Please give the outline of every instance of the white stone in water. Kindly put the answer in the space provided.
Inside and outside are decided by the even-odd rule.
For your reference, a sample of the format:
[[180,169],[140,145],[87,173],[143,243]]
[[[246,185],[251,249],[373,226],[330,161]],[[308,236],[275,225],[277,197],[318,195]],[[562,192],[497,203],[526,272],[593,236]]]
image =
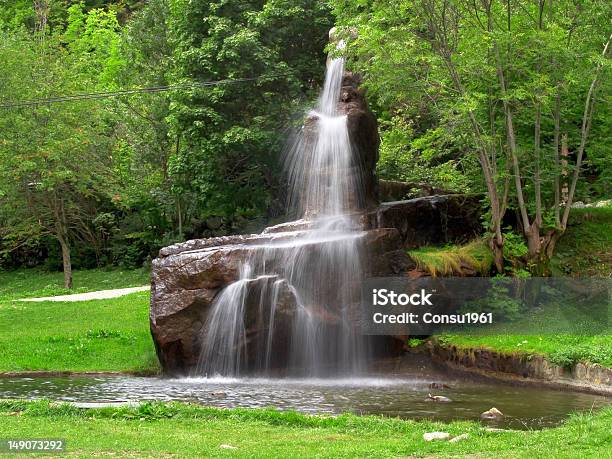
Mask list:
[[428,442],[432,441],[436,441],[440,440],[444,441],[449,439],[450,438],[450,434],[446,432],[429,432],[423,434],[423,439]]
[[425,401],[442,402],[447,403],[453,401],[449,398],[444,396],[434,396],[430,394],[428,394],[428,396]]
[[493,406],[492,408],[482,413],[480,417],[483,419],[499,419],[503,417],[503,413]]

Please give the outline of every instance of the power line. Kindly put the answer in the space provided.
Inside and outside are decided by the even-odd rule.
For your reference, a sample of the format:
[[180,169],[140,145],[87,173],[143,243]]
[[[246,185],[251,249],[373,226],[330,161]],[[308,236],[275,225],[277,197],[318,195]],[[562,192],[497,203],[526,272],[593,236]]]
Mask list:
[[82,100],[99,99],[115,97],[126,95],[144,93],[153,93],[185,89],[189,89],[227,84],[232,84],[259,80],[264,78],[268,78],[291,75],[289,73],[283,73],[281,74],[263,75],[256,77],[233,79],[228,79],[213,81],[188,83],[188,84],[171,85],[139,88],[133,88],[122,90],[105,92],[83,93],[45,98],[34,99],[4,103],[0,103],[0,109],[6,109],[26,107]]

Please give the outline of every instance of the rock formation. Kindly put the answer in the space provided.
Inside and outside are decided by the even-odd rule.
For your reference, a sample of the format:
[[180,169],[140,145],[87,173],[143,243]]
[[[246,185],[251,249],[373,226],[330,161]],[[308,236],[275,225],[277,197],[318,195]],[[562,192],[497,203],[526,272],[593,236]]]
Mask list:
[[[196,371],[203,372],[201,358],[204,348],[209,362],[221,355],[236,355],[238,362],[222,357],[220,366],[230,374],[257,369],[284,369],[296,363],[290,352],[308,345],[329,351],[323,359],[323,365],[334,365],[333,358],[356,352],[358,334],[353,330],[358,322],[360,290],[363,276],[401,275],[414,266],[404,249],[428,243],[458,241],[477,231],[478,217],[475,198],[436,196],[378,205],[378,185],[375,173],[379,143],[376,119],[369,109],[359,85],[359,78],[336,65],[335,70],[341,82],[336,108],[312,112],[306,120],[303,131],[304,141],[297,153],[296,188],[306,218],[268,228],[260,234],[221,237],[191,240],[163,248],[152,264],[152,279],[150,321],[152,335],[163,371],[168,374],[183,374]],[[349,136],[347,141],[330,133],[329,150],[316,150],[317,130],[331,127]],[[305,327],[313,332],[310,337],[292,341]],[[230,293],[235,296],[226,304],[219,300]],[[212,319],[223,316],[225,329]],[[237,328],[233,328],[225,314],[233,317]],[[328,219],[323,224],[315,219],[321,215]],[[315,198],[302,200],[304,192]],[[249,276],[244,273],[245,265],[251,270]],[[214,340],[222,341],[218,350]],[[334,267],[334,257],[341,259]],[[226,332],[234,336],[226,340]]]

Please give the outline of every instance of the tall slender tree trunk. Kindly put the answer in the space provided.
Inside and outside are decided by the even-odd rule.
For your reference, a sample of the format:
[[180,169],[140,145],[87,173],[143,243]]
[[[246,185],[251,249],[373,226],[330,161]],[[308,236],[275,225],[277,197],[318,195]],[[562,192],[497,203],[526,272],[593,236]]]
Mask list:
[[66,217],[64,200],[59,196],[57,191],[53,191],[52,202],[51,206],[53,210],[55,220],[53,232],[61,246],[64,278],[64,287],[71,290],[73,285],[72,276],[72,270],[69,239],[68,236],[68,226]]
[[68,289],[72,289],[73,284],[72,277],[72,271],[70,250],[70,246],[67,240],[61,235],[57,235],[57,238],[60,244],[62,253],[63,268],[64,278],[64,287]]

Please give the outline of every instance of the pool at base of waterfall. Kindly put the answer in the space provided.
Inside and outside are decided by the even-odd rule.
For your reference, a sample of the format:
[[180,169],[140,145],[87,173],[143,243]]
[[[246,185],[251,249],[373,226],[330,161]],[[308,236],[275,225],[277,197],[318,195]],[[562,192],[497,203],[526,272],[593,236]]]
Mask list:
[[[27,377],[0,378],[0,398],[41,399],[81,402],[154,401],[183,401],[224,408],[244,407],[251,408],[271,407],[282,410],[293,410],[314,414],[336,414],[347,412],[363,415],[371,414],[412,419],[429,419],[441,421],[462,420],[479,420],[481,413],[495,406],[505,415],[501,420],[485,422],[493,427],[520,429],[535,429],[559,425],[571,412],[588,411],[612,404],[612,399],[602,396],[543,388],[515,386],[456,376],[429,370],[413,374],[383,375],[326,379],[295,379],[202,377],[180,378],[117,376],[90,377],[81,376],[33,378]],[[447,397],[451,402],[432,401],[428,395]]]

